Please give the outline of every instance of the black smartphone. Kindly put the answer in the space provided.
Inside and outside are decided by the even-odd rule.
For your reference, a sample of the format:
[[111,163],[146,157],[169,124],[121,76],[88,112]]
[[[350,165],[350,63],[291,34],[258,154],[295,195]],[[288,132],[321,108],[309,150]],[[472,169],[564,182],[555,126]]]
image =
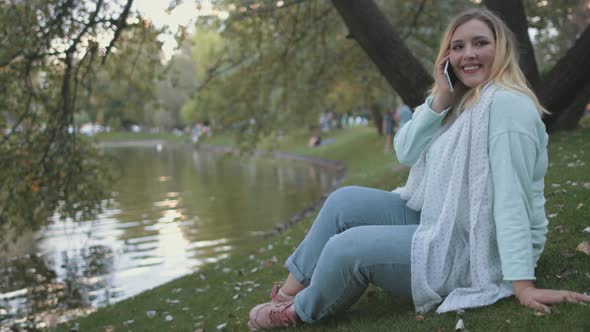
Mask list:
[[453,93],[454,87],[454,86],[457,82],[458,79],[450,63],[451,62],[447,60],[445,64],[444,70],[444,74],[446,78],[449,85],[449,91]]

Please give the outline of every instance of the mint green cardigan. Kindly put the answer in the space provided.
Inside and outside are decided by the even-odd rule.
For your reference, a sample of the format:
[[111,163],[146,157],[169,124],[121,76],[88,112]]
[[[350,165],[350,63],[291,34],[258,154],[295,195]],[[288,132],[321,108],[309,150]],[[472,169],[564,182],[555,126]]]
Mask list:
[[[496,234],[503,275],[503,279],[507,281],[536,279],[534,269],[545,244],[548,222],[545,215],[544,180],[548,165],[547,148],[548,137],[544,125],[533,101],[526,95],[506,89],[500,89],[495,93],[490,108],[488,144],[490,166],[493,184],[493,215],[496,228]],[[430,107],[433,97],[427,97],[425,110],[417,114],[399,130],[394,139],[395,151],[400,162],[409,166],[415,163],[436,132],[440,127],[448,109],[436,114]]]

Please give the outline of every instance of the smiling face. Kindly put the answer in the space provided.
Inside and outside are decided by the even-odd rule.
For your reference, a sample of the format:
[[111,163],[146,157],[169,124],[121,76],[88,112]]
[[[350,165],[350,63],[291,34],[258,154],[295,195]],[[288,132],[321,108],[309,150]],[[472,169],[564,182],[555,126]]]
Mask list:
[[457,27],[451,38],[450,51],[450,60],[455,72],[464,85],[470,88],[473,88],[485,82],[489,79],[496,52],[496,44],[493,32],[485,23],[477,19],[472,19]]

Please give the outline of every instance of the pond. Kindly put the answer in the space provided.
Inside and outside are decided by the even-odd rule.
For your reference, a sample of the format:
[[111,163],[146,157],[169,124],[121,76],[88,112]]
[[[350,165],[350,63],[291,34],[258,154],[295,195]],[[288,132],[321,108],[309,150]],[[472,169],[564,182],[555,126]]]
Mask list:
[[0,258],[0,328],[16,324],[28,324],[32,319],[47,320],[47,315],[53,315],[59,320],[70,312],[78,313],[87,309],[108,305],[197,270],[202,265],[219,261],[260,238],[257,233],[271,229],[318,199],[334,185],[337,176],[335,170],[303,162],[264,158],[239,158],[222,153],[201,151],[180,145],[165,145],[160,150],[153,146],[109,147],[104,151],[114,159],[113,168],[120,174],[113,186],[113,198],[105,204],[106,210],[95,219],[77,223],[55,220],[41,232],[33,234],[23,234],[20,246],[11,249]]

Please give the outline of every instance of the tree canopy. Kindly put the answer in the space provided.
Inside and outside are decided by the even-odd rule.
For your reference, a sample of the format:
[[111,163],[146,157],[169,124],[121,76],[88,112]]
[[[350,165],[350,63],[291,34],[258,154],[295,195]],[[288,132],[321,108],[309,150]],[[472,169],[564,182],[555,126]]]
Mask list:
[[[74,130],[77,122],[90,121],[118,127],[136,123],[168,129],[205,120],[220,128],[234,130],[243,144],[254,144],[259,138],[316,124],[319,112],[343,113],[387,108],[400,101],[414,107],[422,102],[433,81],[430,74],[441,34],[449,17],[466,7],[485,6],[502,16],[518,38],[521,54],[521,65],[531,85],[544,105],[552,114],[544,119],[549,130],[571,129],[575,127],[590,96],[590,66],[584,65],[590,57],[590,7],[587,0],[547,1],[525,0],[479,0],[421,1],[399,0],[331,1],[307,0],[211,1],[213,7],[228,14],[197,17],[193,32],[169,62],[163,60],[159,35],[164,31],[133,10],[133,0],[99,0],[95,1],[42,0],[38,1],[9,1],[0,3],[0,87],[0,174],[2,178],[0,197],[0,226],[38,227],[57,211],[59,216],[77,219],[97,211],[109,193],[105,184],[110,179],[99,152]],[[182,1],[170,1],[170,11]],[[178,36],[182,40],[187,30],[180,30]]]

